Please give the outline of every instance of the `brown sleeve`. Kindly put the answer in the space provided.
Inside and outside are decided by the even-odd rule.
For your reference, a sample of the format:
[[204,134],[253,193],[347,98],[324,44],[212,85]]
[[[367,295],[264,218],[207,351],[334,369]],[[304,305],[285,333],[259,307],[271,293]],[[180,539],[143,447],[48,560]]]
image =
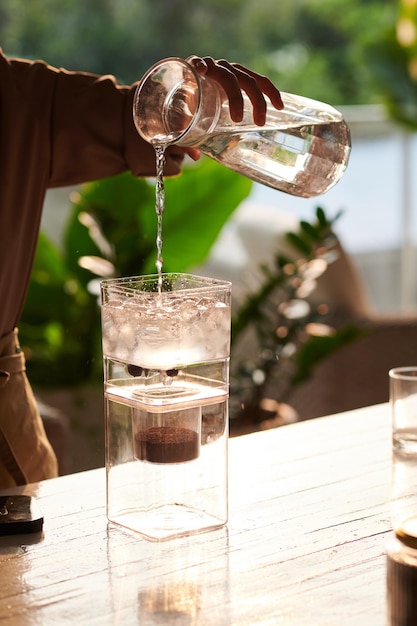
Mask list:
[[2,105],[2,124],[7,125],[6,133],[13,136],[9,151],[17,154],[19,162],[22,163],[22,147],[20,142],[16,148],[16,139],[25,138],[24,158],[31,154],[31,166],[42,178],[47,187],[72,185],[117,174],[127,170],[138,176],[150,176],[155,174],[155,154],[153,148],[139,136],[134,126],[132,113],[133,97],[136,86],[121,86],[113,76],[100,76],[83,72],[70,72],[63,69],[58,70],[42,61],[29,61],[18,59],[7,60],[2,55],[0,71],[0,101]]
[[152,176],[155,172],[155,154],[153,148],[139,136],[133,124],[132,107],[135,85],[131,87],[124,87],[118,84],[112,76],[99,77],[91,74],[70,72],[61,69],[57,74],[51,112],[51,173],[50,186],[59,186],[77,183],[113,175],[129,169],[136,176]]

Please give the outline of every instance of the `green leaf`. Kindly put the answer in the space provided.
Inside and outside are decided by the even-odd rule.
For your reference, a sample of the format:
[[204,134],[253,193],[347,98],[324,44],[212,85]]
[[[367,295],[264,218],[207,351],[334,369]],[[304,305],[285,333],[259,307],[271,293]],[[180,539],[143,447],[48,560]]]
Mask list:
[[[240,203],[249,195],[252,185],[251,181],[208,158],[202,158],[198,165],[187,166],[180,177],[165,180],[165,211],[163,217],[163,251],[164,271],[186,271],[203,263],[206,259],[223,226]],[[147,260],[144,271],[155,271],[156,246],[154,246],[153,253]],[[156,239],[156,217],[154,213],[154,239]]]
[[316,216],[320,226],[324,228],[328,227],[329,225],[329,221],[328,221],[324,211],[321,207],[317,207],[316,210]]
[[290,232],[285,235],[287,239],[291,245],[304,254],[308,256],[312,253],[312,246],[306,241],[296,233]]
[[102,252],[92,234],[85,226],[79,223],[80,212],[86,212],[94,218],[107,245],[111,250],[111,255],[105,255],[106,260],[114,261],[119,275],[141,274],[143,267],[155,244],[154,227],[148,216],[155,216],[154,201],[154,186],[147,181],[133,177],[129,172],[112,177],[84,185],[81,189],[79,197],[73,206],[73,211],[66,235],[66,246],[73,271],[79,276],[83,275],[87,277],[84,270],[76,269],[80,256],[100,256]]
[[[65,314],[65,285],[70,276],[65,265],[65,261],[58,249],[44,233],[40,233],[32,273],[25,304],[25,308],[22,317],[24,322],[29,316],[34,322],[39,323],[47,317],[52,318],[57,318]],[[57,298],[57,291],[62,293],[62,297]]]
[[318,228],[308,222],[301,220],[300,223],[300,228],[307,236],[316,241],[320,241],[321,237],[321,234]]

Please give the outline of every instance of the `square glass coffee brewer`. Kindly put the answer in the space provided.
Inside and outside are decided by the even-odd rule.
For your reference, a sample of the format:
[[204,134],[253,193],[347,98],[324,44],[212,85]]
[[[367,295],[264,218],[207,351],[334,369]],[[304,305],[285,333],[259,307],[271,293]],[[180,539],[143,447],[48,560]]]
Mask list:
[[155,275],[103,280],[101,290],[106,439],[107,514],[110,521],[140,533],[150,539],[159,540],[213,529],[226,524],[228,507],[227,486],[227,462],[229,371],[231,316],[231,282],[186,274]]

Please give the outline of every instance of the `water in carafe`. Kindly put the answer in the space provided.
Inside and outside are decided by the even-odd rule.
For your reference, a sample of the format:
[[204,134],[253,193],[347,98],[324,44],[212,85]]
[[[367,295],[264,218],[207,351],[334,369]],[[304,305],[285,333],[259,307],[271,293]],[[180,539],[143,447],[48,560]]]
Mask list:
[[284,108],[278,111],[268,102],[265,126],[254,125],[252,114],[252,103],[244,94],[244,119],[237,123],[230,119],[228,101],[223,89],[207,77],[199,75],[191,65],[180,59],[167,59],[158,63],[146,73],[136,91],[134,103],[134,120],[139,133],[153,145],[165,147],[173,143],[186,147],[194,147],[233,170],[245,175],[258,182],[292,195],[308,198],[323,194],[337,183],[347,167],[351,146],[349,129],[340,112],[329,105],[306,98],[281,92]]

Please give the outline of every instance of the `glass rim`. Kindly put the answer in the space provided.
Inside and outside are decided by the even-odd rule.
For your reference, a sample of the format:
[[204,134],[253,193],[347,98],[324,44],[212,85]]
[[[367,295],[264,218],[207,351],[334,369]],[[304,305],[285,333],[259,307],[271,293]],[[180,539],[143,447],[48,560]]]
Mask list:
[[413,366],[402,366],[391,368],[389,371],[389,378],[397,380],[417,380],[417,365]]
[[[203,78],[197,71],[193,65],[186,59],[174,56],[170,56],[162,59],[153,64],[144,74],[136,87],[133,100],[133,110],[135,113],[137,106],[137,102],[146,83],[162,67],[169,64],[176,63],[185,67],[194,77],[197,89],[197,102],[195,111],[189,124],[182,131],[177,134],[175,138],[162,143],[166,146],[174,144],[179,144],[190,132],[195,127],[197,119],[201,109],[202,103],[202,82]],[[135,125],[140,135],[147,141],[153,143],[158,143],[147,136],[143,130],[139,120]]]
[[[161,292],[158,291],[159,277],[157,273],[124,277],[107,278],[100,281],[100,288],[103,293],[109,289],[128,294],[142,294],[160,293],[165,297],[170,295],[181,293],[203,292],[208,293],[214,291],[231,291],[232,285],[231,281],[188,273],[174,272],[161,273],[162,280],[162,284],[168,280],[189,281],[190,285],[183,284],[179,289],[165,290],[162,288]],[[150,284],[154,285],[156,289],[150,290],[143,287]]]

